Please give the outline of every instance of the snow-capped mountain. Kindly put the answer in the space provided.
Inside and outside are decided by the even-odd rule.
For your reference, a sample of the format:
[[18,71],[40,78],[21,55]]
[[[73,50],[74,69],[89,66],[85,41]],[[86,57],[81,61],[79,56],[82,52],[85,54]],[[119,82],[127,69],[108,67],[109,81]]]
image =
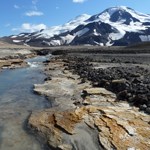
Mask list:
[[51,27],[48,29],[43,30],[40,32],[38,32],[34,35],[39,38],[44,38],[48,39],[54,36],[54,35],[58,35],[62,33],[67,32],[72,30],[81,24],[84,24],[84,21],[88,19],[90,16],[91,15],[83,14],[79,16],[78,16],[74,19],[70,21],[63,25],[55,26]]
[[73,20],[63,25],[55,26],[48,29],[33,33],[22,33],[18,35],[5,38],[11,42],[22,44],[37,46],[42,46],[71,45],[77,45],[82,44],[82,45],[86,44],[95,45],[104,45],[108,46],[115,45],[126,45],[143,41],[150,41],[150,15],[144,14],[143,14],[132,9],[124,6],[120,6],[118,7],[112,7],[105,10],[101,13],[92,16],[88,15],[85,14],[77,17]]
[[[91,17],[91,16],[87,14],[83,14],[81,15],[76,17],[75,19],[71,20],[63,25],[53,26],[49,28],[44,30],[42,29],[39,31],[31,33],[21,33],[17,35],[13,35],[8,37],[3,37],[3,40],[5,40],[10,43],[29,45],[38,46],[56,45],[59,45],[64,44],[59,40],[53,40],[50,42],[49,42],[51,38],[56,37],[54,36],[59,35],[63,33],[69,32],[81,24],[84,24],[84,21]],[[66,36],[65,38],[67,41],[68,44],[72,38],[72,36]]]
[[[112,7],[107,9],[101,13],[92,16],[88,19],[86,21],[87,24],[80,28],[80,30],[78,26],[78,31],[76,29],[76,32],[78,32],[84,30],[84,26],[86,29],[88,25],[91,28],[88,28],[90,32],[88,32],[85,34],[81,36],[75,37],[73,41],[72,40],[72,44],[94,44],[110,46],[113,45],[126,45],[143,41],[150,41],[150,15],[144,14],[143,14],[132,9],[124,6],[119,6],[121,7]],[[110,25],[109,30],[107,25]]]

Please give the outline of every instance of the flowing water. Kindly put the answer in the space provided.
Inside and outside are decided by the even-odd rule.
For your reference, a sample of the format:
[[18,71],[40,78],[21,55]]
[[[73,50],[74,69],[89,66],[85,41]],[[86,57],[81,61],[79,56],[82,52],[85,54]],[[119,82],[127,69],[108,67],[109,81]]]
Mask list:
[[44,148],[33,136],[28,134],[25,130],[24,128],[25,124],[25,122],[32,111],[45,108],[50,107],[50,103],[47,101],[45,97],[40,96],[33,93],[33,84],[42,83],[44,78],[45,78],[44,74],[42,72],[42,61],[46,60],[46,57],[40,57],[42,56],[31,59],[28,59],[27,62],[28,62],[30,66],[25,68],[16,69],[12,70],[6,69],[1,72],[0,73],[0,150],[43,150]]

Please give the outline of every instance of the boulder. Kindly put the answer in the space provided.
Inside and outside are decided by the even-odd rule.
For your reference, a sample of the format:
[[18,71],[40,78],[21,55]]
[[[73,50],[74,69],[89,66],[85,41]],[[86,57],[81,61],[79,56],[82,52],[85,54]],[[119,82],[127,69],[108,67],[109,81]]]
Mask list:
[[85,93],[87,93],[87,95],[101,95],[111,97],[115,97],[115,94],[109,91],[104,88],[87,88],[82,91]]

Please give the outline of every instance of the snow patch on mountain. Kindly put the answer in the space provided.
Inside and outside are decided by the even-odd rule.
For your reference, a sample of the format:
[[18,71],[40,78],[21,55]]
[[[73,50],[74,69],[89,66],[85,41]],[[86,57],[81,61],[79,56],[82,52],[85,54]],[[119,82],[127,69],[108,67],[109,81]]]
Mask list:
[[89,31],[89,28],[85,28],[81,30],[76,33],[76,36],[80,37],[81,36],[85,34],[85,33]]
[[59,40],[53,40],[48,44],[51,45],[60,46],[61,45],[61,41]]
[[12,36],[10,37],[12,38],[16,38],[18,36],[14,35]]
[[143,42],[148,41],[150,41],[150,35],[141,35],[139,36],[140,38]]
[[68,34],[64,37],[61,37],[61,38],[63,42],[63,43],[68,44],[72,42],[72,41],[75,37],[75,36]]
[[23,41],[24,40],[13,40],[14,43],[19,43]]
[[125,35],[120,32],[117,33],[113,33],[109,34],[109,39],[113,40],[117,40],[122,38],[122,37]]
[[138,18],[140,21],[141,22],[149,22],[150,20],[150,15],[144,14],[140,12],[136,11],[131,8],[124,6],[119,7],[122,8],[132,15],[134,18]]
[[18,35],[20,37],[26,35],[22,33]]

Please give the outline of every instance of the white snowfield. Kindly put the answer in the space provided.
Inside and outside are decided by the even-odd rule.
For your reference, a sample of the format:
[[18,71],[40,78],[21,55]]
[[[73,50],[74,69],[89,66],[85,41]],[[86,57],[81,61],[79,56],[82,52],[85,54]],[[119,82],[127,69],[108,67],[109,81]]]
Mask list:
[[54,36],[54,35],[58,35],[65,32],[70,31],[74,29],[78,26],[85,23],[83,22],[88,19],[90,16],[91,15],[84,14],[82,15],[81,15],[72,20],[67,23],[63,25],[55,26],[51,27],[48,29],[46,29],[41,32],[36,34],[37,37],[38,35],[38,38],[46,38],[48,39]]

